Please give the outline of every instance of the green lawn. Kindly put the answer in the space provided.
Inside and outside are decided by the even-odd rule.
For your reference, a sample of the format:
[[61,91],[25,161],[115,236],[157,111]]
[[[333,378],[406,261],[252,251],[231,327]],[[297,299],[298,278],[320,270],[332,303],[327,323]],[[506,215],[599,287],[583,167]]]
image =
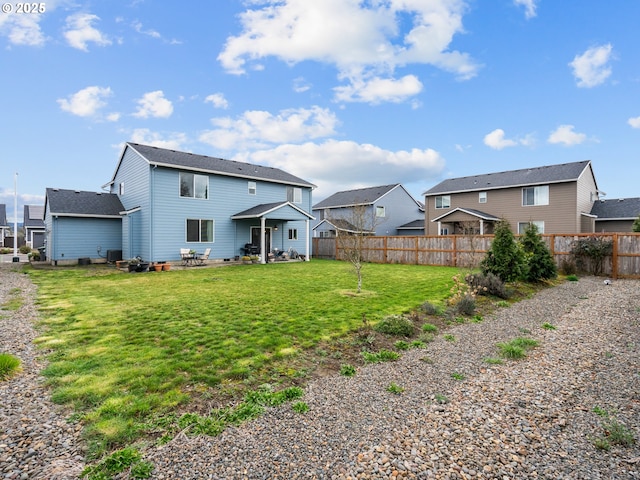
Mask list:
[[363,271],[363,293],[355,296],[356,278],[348,263],[314,260],[309,262],[179,270],[169,272],[128,274],[116,272],[111,268],[66,268],[28,271],[39,288],[39,301],[45,328],[37,343],[50,351],[48,367],[44,373],[53,385],[53,401],[72,405],[86,424],[89,440],[100,445],[98,450],[128,443],[146,433],[147,423],[186,405],[195,392],[212,394],[236,383],[258,384],[273,380],[274,372],[287,372],[293,378],[298,372],[286,365],[295,365],[300,353],[308,352],[321,343],[334,342],[362,326],[363,314],[373,324],[386,315],[408,312],[426,301],[441,303],[449,293],[457,268],[366,264]]

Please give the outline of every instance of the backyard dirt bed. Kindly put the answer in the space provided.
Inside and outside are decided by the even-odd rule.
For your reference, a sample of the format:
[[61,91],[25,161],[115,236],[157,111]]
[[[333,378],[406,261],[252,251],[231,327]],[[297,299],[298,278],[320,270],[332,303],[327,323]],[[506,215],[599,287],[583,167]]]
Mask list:
[[[640,479],[640,280],[617,280],[606,286],[602,278],[584,278],[543,290],[531,298],[496,311],[479,322],[454,325],[425,347],[407,350],[398,361],[359,367],[354,377],[332,375],[310,381],[301,400],[310,407],[306,413],[296,413],[290,404],[268,410],[261,417],[212,437],[189,437],[186,431],[164,446],[149,446],[144,453],[145,460],[154,463],[153,479],[384,479],[388,478],[451,479],[558,479]],[[84,448],[80,440],[80,425],[67,421],[72,414],[49,402],[50,394],[39,374],[45,363],[33,343],[37,316],[34,287],[26,276],[10,267],[0,267],[0,306],[20,290],[24,303],[18,310],[0,311],[0,351],[20,357],[23,367],[21,374],[0,384],[0,479],[76,479],[82,469]],[[498,358],[497,344],[519,337],[533,338],[540,343],[523,360],[509,360],[497,365],[486,360]],[[615,443],[621,433],[636,440],[628,446]],[[398,393],[387,391],[394,384]]]

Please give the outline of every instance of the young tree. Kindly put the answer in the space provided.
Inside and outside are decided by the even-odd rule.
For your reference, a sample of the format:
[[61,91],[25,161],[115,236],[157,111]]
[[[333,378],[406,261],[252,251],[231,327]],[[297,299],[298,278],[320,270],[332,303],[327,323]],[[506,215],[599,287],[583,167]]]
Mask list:
[[527,261],[527,266],[526,273],[524,278],[530,282],[536,282],[542,280],[554,278],[557,276],[557,269],[552,255],[538,232],[537,226],[533,223],[529,223],[520,242],[525,253],[525,257]]
[[640,232],[640,215],[636,218],[632,226],[632,231],[635,232]]
[[379,221],[376,217],[374,212],[369,209],[364,205],[356,205],[342,216],[328,219],[337,228],[336,235],[336,240],[338,248],[342,253],[344,257],[352,266],[357,278],[357,293],[361,293],[363,280],[363,268],[365,261],[364,253],[365,247],[365,237],[373,234]]
[[494,232],[494,238],[490,248],[481,263],[481,269],[484,274],[491,273],[497,276],[504,282],[509,282],[517,280],[523,277],[526,272],[526,265],[523,252],[521,248],[516,241],[508,221],[504,219],[496,224]]

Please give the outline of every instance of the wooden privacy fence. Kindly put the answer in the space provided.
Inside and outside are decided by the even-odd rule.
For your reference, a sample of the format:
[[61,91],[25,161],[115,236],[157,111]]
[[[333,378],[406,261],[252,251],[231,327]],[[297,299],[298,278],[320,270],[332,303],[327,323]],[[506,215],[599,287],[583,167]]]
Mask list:
[[[494,235],[450,235],[446,236],[369,236],[365,237],[313,238],[312,243],[313,258],[346,260],[348,252],[359,238],[363,243],[361,248],[363,257],[366,262],[451,266],[467,268],[477,267],[489,249]],[[594,234],[546,234],[541,236],[554,257],[557,266],[562,267],[563,261],[571,260],[571,249],[573,242],[585,238],[594,237],[607,241],[612,241],[613,247],[612,254],[604,259],[602,267],[602,274],[615,278],[640,278],[640,233],[598,233]]]

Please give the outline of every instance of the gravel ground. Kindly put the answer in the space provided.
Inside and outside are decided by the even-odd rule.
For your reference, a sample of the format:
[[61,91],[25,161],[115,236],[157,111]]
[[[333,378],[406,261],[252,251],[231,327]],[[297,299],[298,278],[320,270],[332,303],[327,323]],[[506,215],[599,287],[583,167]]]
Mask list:
[[[459,325],[448,331],[456,341],[446,341],[441,335],[425,349],[411,349],[398,361],[359,368],[355,377],[334,376],[313,381],[306,387],[303,399],[311,409],[302,415],[288,405],[268,410],[265,415],[214,438],[179,435],[166,446],[149,448],[144,457],[155,465],[152,479],[401,479],[514,479],[640,479],[640,280],[618,280],[607,286],[599,278],[582,278],[542,292],[532,298],[496,312],[481,323]],[[75,478],[83,466],[78,426],[66,422],[69,415],[47,401],[48,393],[38,374],[43,365],[31,343],[34,337],[33,288],[24,276],[1,269],[0,305],[15,287],[22,289],[26,305],[16,312],[0,312],[0,351],[12,353],[23,360],[24,372],[0,387],[0,478]],[[603,419],[592,411],[597,406],[607,411],[633,434],[637,441],[631,446],[612,445],[609,451],[596,449],[592,440],[608,435],[602,427]],[[527,359],[493,366],[483,359],[497,356],[496,343],[527,335],[540,341],[540,346],[530,351]],[[385,390],[392,381],[405,389],[400,395]],[[556,331],[540,328],[545,321],[557,326]],[[451,373],[464,375],[462,381],[452,378]]]

